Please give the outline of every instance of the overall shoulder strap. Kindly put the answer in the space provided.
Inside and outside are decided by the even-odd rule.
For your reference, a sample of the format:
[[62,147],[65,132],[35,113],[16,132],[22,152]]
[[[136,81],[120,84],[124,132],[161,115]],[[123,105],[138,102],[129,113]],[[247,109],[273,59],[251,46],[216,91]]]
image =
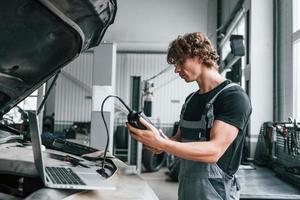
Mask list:
[[182,122],[183,118],[183,115],[186,109],[187,105],[192,98],[196,93],[197,92],[193,92],[186,100],[182,107],[180,115],[180,119]]
[[211,128],[213,124],[214,118],[214,113],[213,115],[214,110],[212,105],[213,105],[214,102],[220,93],[225,90],[229,88],[234,86],[238,86],[240,87],[239,85],[234,83],[231,83],[229,84],[224,87],[219,91],[218,92],[218,93],[214,95],[212,99],[207,103],[205,107],[205,111],[204,112],[206,113],[207,129]]
[[195,92],[194,92],[187,98],[186,103],[188,103],[197,92],[196,90]]
[[236,86],[241,87],[237,84],[235,83],[231,83],[229,84],[224,87],[219,91],[218,92],[218,93],[214,95],[212,99],[206,104],[206,109],[209,109],[210,107],[214,102],[220,93],[221,93],[225,90],[231,87]]

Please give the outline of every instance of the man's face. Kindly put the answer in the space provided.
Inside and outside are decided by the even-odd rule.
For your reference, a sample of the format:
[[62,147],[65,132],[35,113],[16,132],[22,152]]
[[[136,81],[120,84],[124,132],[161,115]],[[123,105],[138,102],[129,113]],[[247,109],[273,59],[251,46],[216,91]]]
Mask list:
[[201,70],[202,68],[201,63],[198,57],[194,57],[196,58],[186,58],[183,64],[175,64],[175,70],[174,72],[179,74],[179,76],[187,82],[192,82],[196,80],[201,74]]

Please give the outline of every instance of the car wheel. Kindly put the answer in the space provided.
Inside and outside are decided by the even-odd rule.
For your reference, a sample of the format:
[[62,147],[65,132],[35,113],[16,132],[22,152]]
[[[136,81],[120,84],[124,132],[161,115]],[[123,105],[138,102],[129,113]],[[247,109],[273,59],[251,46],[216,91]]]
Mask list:
[[155,172],[159,170],[163,165],[165,160],[166,155],[165,153],[157,154],[154,153],[146,149],[143,149],[142,158],[142,162],[147,172]]
[[173,160],[171,164],[171,165],[168,166],[169,172],[168,174],[170,178],[174,181],[178,181],[179,172],[180,168],[180,159],[178,157],[174,156],[173,155]]
[[128,147],[128,131],[126,127],[122,126],[117,126],[116,132],[115,135],[115,147],[119,149],[127,149]]

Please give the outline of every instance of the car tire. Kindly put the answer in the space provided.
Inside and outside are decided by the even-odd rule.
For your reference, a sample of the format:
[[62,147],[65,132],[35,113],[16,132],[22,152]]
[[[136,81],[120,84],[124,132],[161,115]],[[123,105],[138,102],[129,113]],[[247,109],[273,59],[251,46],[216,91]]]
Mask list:
[[180,168],[180,158],[179,158],[175,156],[173,156],[173,159],[172,164],[171,164],[168,166],[169,172],[168,174],[170,178],[174,181],[178,181],[179,172]]
[[115,135],[115,147],[119,149],[127,149],[128,147],[128,131],[126,127],[122,126],[117,126],[116,132]]
[[159,170],[163,165],[165,161],[166,154],[165,153],[157,154],[154,153],[149,150],[145,149],[143,149],[142,157],[142,161],[143,165],[145,168],[147,172],[155,172]]

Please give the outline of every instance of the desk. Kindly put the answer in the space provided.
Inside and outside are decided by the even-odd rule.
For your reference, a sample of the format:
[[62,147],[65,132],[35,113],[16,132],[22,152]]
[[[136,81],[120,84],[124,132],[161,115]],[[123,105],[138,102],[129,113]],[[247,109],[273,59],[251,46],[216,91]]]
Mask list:
[[[135,174],[129,174],[130,168],[119,159],[113,158],[112,160],[118,168],[117,173],[111,177],[108,181],[115,185],[117,189],[112,191],[99,190],[89,191],[61,190],[46,188],[42,188],[34,192],[24,199],[29,200],[42,199],[40,200],[61,199],[69,200],[74,199],[93,199],[102,200],[106,199],[111,200],[115,199],[122,200],[157,200],[158,198],[148,184],[139,175]],[[33,161],[33,156],[32,149],[27,147],[22,147],[17,143],[9,143],[0,145],[0,174],[5,174],[16,175],[22,177],[37,178],[38,174]],[[57,160],[54,162],[63,162]],[[52,150],[45,150],[48,151],[54,151]]]

